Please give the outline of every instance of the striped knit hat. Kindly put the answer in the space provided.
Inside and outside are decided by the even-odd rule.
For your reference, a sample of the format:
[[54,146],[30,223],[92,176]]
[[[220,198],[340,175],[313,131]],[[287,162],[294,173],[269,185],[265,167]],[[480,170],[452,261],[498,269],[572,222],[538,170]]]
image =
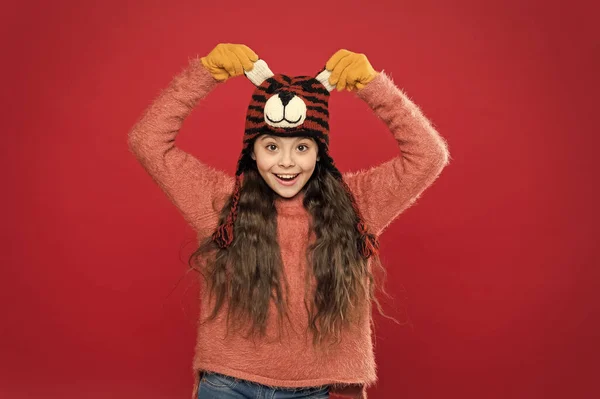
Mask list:
[[237,164],[236,177],[230,213],[224,223],[220,225],[211,237],[220,248],[226,248],[232,243],[234,236],[234,227],[242,182],[242,174],[249,169],[254,161],[251,156],[255,139],[263,133],[281,137],[290,137],[305,136],[313,138],[319,146],[320,166],[327,168],[346,190],[358,218],[357,228],[361,235],[358,247],[363,257],[367,258],[377,253],[379,246],[377,238],[368,232],[353,195],[329,155],[329,122],[328,102],[330,93],[335,87],[329,84],[330,71],[324,69],[314,77],[310,76],[302,76],[290,77],[282,74],[274,75],[264,60],[259,59],[252,70],[245,73],[248,79],[256,86],[247,113],[243,148]]

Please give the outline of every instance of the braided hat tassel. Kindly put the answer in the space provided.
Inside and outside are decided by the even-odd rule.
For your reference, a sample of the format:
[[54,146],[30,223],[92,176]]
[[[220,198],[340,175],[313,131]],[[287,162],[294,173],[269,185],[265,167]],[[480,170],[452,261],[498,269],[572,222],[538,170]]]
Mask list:
[[357,229],[360,234],[360,242],[358,243],[360,252],[364,259],[366,259],[379,253],[379,242],[376,236],[368,232],[360,211],[356,203],[354,196],[351,191],[347,184],[344,180],[340,178],[339,180],[348,194],[351,200],[352,206],[359,220],[357,224]]
[[237,218],[237,210],[240,198],[241,184],[242,179],[241,174],[236,176],[236,180],[232,197],[232,203],[230,212],[224,224],[221,224],[213,234],[212,237],[213,241],[222,249],[229,247],[234,239],[234,225]]

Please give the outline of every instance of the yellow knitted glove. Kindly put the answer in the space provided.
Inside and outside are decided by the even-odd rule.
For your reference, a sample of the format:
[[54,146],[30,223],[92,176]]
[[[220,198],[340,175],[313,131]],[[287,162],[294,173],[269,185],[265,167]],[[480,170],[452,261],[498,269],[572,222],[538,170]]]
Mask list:
[[220,43],[206,56],[200,59],[203,65],[211,74],[216,80],[225,81],[229,78],[241,75],[246,71],[252,71],[254,64],[259,58],[257,54],[247,46],[240,44]]
[[368,83],[374,79],[379,74],[373,68],[365,55],[342,49],[336,52],[328,61],[326,65],[326,69],[332,72],[328,82],[340,91],[345,88],[349,91],[356,91],[362,89]]

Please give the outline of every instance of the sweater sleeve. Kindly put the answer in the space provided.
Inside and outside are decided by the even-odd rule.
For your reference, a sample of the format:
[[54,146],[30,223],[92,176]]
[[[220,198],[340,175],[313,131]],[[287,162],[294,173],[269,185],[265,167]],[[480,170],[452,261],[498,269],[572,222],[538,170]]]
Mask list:
[[358,97],[365,101],[374,112],[388,127],[398,144],[401,154],[394,158],[370,169],[344,173],[343,177],[355,197],[357,205],[370,232],[378,236],[401,213],[415,202],[427,187],[431,185],[449,162],[450,157],[446,141],[440,136],[420,110],[393,82],[384,72],[380,72],[376,78],[356,93]]
[[202,65],[198,58],[194,58],[170,83],[147,108],[128,134],[128,145],[130,150],[148,173],[176,207],[195,231],[215,229],[217,225],[220,201],[233,191],[234,178],[223,172],[208,166],[176,146],[175,139],[185,119],[200,100],[207,96],[218,83]]

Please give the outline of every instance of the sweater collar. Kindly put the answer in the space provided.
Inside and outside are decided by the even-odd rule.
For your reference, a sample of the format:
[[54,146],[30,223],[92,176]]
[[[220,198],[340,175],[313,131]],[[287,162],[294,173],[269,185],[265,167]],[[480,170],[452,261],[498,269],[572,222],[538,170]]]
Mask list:
[[298,194],[291,198],[286,198],[279,196],[275,199],[275,205],[277,210],[279,214],[302,214],[306,211],[303,205],[303,201],[304,195],[302,191],[298,193]]

